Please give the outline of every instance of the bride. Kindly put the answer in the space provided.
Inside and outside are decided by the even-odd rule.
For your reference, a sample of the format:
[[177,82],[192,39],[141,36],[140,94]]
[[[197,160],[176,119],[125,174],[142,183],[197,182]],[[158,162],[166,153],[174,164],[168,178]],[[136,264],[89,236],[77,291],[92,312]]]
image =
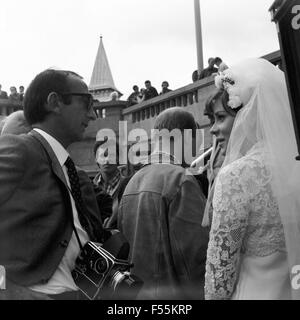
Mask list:
[[207,254],[205,282],[205,299],[300,299],[300,282],[295,281],[297,274],[292,273],[300,269],[300,162],[295,160],[297,149],[286,85],[283,72],[264,59],[250,59],[228,69],[214,79],[219,90],[212,101],[211,106],[214,117],[214,124],[211,130],[225,155],[224,163],[217,177],[213,202],[213,217]]

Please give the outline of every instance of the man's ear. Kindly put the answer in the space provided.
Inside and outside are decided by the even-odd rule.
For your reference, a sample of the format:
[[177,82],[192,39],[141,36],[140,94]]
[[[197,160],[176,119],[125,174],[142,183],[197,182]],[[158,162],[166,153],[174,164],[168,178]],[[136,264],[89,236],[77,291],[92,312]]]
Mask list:
[[60,98],[56,92],[50,92],[47,98],[47,102],[45,106],[45,107],[47,111],[56,113],[60,113],[61,109],[61,102]]

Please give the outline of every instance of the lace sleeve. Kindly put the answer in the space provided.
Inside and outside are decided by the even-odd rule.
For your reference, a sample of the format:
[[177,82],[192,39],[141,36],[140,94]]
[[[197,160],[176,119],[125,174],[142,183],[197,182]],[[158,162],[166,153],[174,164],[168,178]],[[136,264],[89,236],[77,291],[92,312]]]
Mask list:
[[249,193],[245,192],[245,188],[249,185],[249,181],[246,182],[242,177],[243,173],[237,170],[234,171],[220,172],[216,185],[213,203],[214,210],[207,255],[205,282],[205,299],[230,299],[234,291],[237,275],[237,270],[240,252],[247,225],[247,220],[249,209]]

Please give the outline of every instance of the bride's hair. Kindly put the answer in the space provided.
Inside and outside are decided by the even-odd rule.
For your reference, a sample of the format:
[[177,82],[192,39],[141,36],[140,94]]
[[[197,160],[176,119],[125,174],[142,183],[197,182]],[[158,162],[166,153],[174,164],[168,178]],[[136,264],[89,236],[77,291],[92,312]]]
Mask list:
[[215,104],[218,100],[221,100],[222,105],[226,112],[230,114],[231,116],[235,117],[237,113],[243,106],[243,105],[234,109],[228,106],[229,99],[229,95],[227,91],[222,88],[221,89],[215,90],[213,94],[208,98],[205,104],[204,113],[204,115],[207,115],[210,119],[213,118],[213,108]]

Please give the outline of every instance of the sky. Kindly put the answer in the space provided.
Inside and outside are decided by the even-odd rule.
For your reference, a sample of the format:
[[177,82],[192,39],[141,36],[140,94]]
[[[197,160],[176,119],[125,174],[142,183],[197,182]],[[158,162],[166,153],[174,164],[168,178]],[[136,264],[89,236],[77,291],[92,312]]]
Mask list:
[[[9,92],[9,87],[24,85],[25,89],[36,74],[50,67],[73,70],[82,76],[89,85],[101,34],[116,88],[123,93],[122,100],[126,100],[134,84],[144,88],[144,80],[151,80],[153,86],[160,92],[162,81],[167,80],[171,89],[177,89],[192,83],[192,73],[197,67],[197,57],[194,10],[194,0],[32,0],[0,0],[0,35],[1,39],[0,60],[0,82],[3,90]],[[219,56],[229,66],[248,57],[258,57],[280,49],[275,23],[271,22],[270,14],[268,10],[275,0],[200,0],[202,25],[204,67],[206,67],[208,58]]]

